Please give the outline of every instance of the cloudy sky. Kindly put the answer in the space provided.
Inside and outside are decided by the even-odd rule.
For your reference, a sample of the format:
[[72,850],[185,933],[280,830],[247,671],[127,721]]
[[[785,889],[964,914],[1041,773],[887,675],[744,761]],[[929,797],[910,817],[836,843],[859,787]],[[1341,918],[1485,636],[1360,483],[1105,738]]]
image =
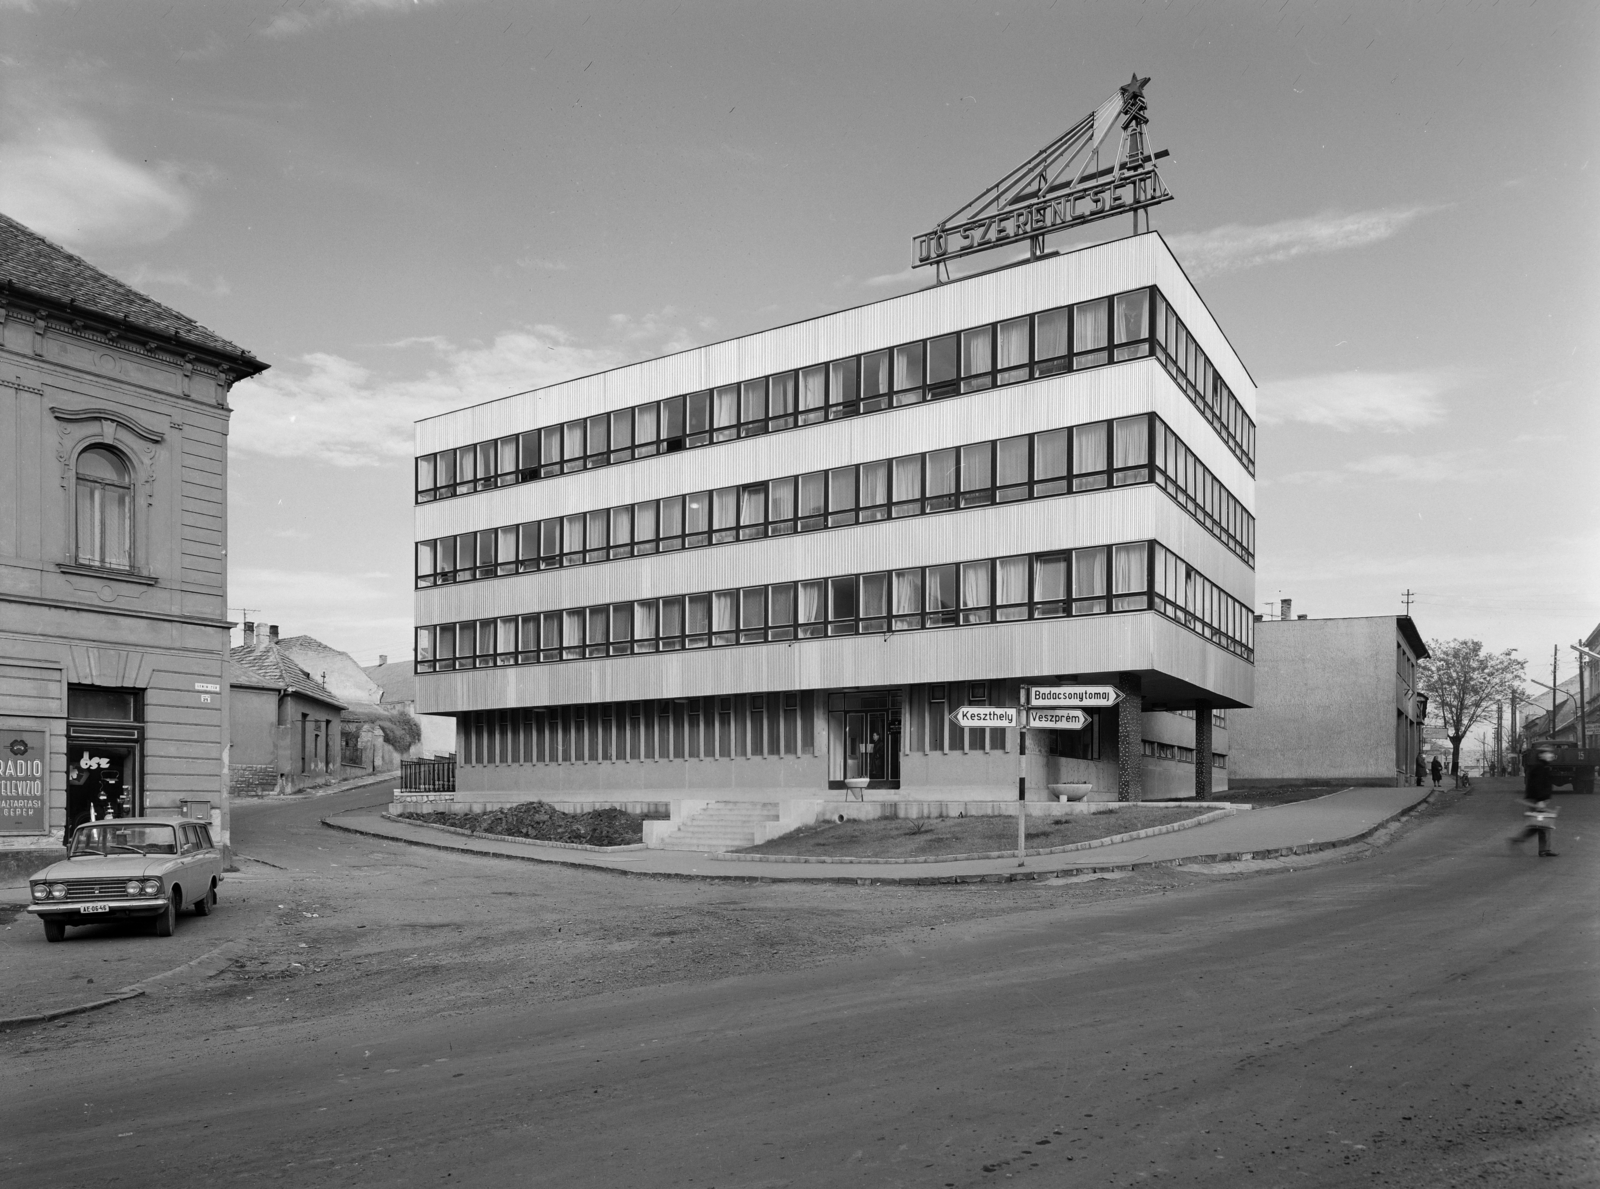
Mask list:
[[367,662],[408,652],[411,421],[446,408],[911,290],[909,241],[1094,106],[1134,70],[1150,77],[1151,130],[1176,200],[1153,213],[1260,385],[1259,595],[1318,617],[1397,613],[1407,588],[1426,637],[1473,636],[1549,664],[1550,648],[1600,621],[1596,406],[1597,12],[1592,2],[1267,3],[893,2],[557,4],[502,0],[0,0],[0,208],[269,360],[273,370],[233,392],[231,601],[291,633],[309,632]]

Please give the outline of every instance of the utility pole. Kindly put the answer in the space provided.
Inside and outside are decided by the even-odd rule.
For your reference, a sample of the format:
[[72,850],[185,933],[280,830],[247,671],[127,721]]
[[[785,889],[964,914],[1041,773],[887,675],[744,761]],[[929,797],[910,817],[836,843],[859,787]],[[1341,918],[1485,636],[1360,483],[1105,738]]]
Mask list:
[[1506,776],[1506,736],[1504,736],[1504,723],[1502,719],[1506,713],[1506,703],[1494,703],[1494,776]]
[[1403,593],[1403,600],[1405,607],[1405,613],[1408,618],[1410,614],[1411,605],[1415,598],[1415,593],[1408,588]]
[[1511,692],[1510,703],[1510,725],[1511,763],[1514,770],[1509,774],[1514,776],[1520,774],[1520,735],[1518,727],[1519,722],[1517,710],[1518,702],[1518,690],[1514,687]]
[[1587,747],[1586,703],[1587,699],[1585,676],[1585,657],[1580,650],[1578,657],[1578,734],[1577,745],[1581,748]]
[[1557,683],[1557,674],[1559,654],[1559,646],[1553,646],[1552,653],[1552,678],[1551,682],[1552,702],[1549,736],[1553,740],[1556,736],[1556,720],[1558,704]]

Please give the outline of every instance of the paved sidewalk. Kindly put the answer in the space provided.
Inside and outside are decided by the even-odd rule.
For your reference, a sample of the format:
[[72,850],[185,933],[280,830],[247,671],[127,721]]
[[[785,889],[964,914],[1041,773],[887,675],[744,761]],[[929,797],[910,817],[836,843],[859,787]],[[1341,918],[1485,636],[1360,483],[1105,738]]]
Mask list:
[[657,877],[698,878],[751,881],[802,880],[826,882],[915,884],[1033,880],[1077,873],[1196,863],[1220,863],[1306,853],[1357,842],[1428,797],[1432,790],[1409,788],[1352,788],[1311,801],[1249,811],[1187,830],[1066,854],[1031,856],[1020,866],[1014,858],[909,864],[733,863],[696,852],[651,850],[608,855],[506,840],[484,840],[384,819],[380,808],[355,809],[322,820],[335,829],[449,851]]

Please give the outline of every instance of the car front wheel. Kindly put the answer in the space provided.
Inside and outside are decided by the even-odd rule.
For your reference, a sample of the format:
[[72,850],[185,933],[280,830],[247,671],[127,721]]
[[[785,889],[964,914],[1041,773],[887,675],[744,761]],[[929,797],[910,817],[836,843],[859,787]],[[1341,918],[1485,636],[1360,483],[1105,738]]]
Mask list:
[[217,903],[217,891],[214,881],[207,893],[198,900],[192,907],[196,916],[208,916]]
[[172,892],[163,911],[155,920],[155,934],[160,937],[171,937],[175,930],[177,915],[177,907],[181,893],[175,888]]
[[66,927],[62,921],[46,918],[42,921],[46,940],[50,943],[57,943],[64,940]]

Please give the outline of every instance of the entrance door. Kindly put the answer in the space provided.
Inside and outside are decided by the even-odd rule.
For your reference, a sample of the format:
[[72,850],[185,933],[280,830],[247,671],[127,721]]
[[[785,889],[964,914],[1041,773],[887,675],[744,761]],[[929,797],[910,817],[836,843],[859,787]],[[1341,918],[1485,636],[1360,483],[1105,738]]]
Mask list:
[[865,777],[873,782],[897,781],[899,777],[899,715],[886,710],[848,711],[844,716],[845,740],[844,779]]
[[138,802],[136,784],[138,767],[135,747],[68,741],[67,837],[77,826],[89,821],[136,815]]

